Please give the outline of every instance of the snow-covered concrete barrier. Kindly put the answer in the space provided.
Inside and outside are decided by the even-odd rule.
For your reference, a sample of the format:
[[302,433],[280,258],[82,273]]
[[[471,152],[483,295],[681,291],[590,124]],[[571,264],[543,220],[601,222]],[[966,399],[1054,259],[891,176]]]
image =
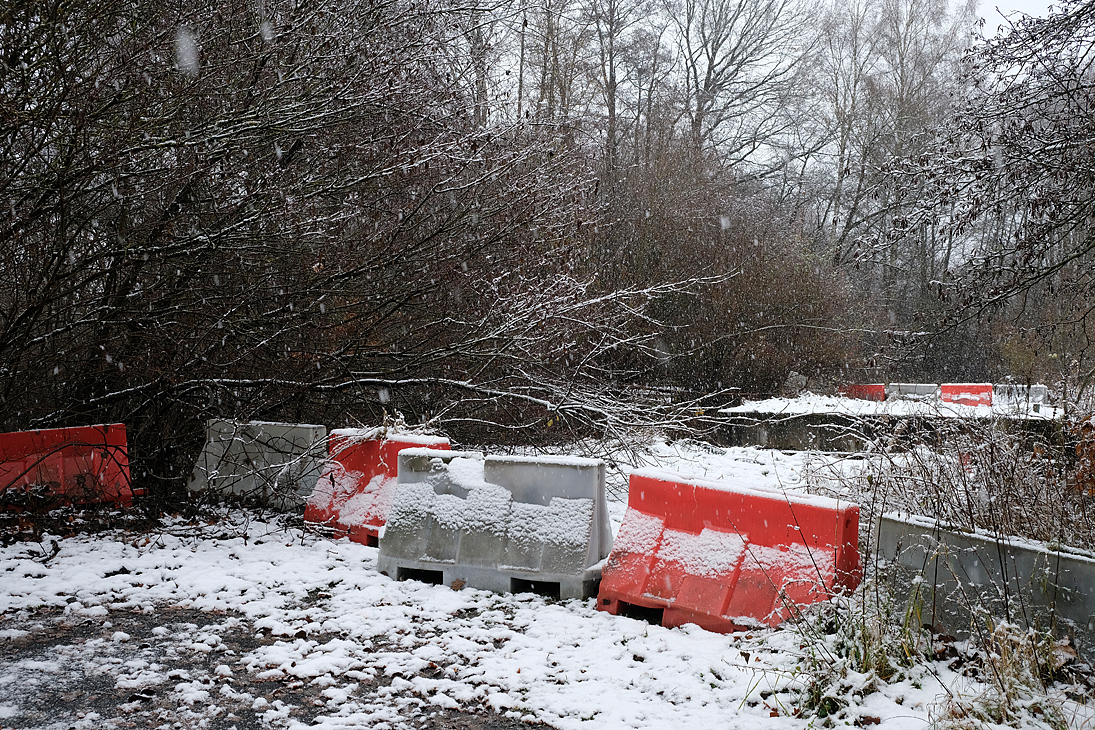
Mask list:
[[127,446],[127,436],[124,424],[105,424],[91,426],[50,429],[0,434],[0,504],[16,507],[25,505],[45,506],[110,502],[122,506],[131,504],[134,494],[131,485]]
[[387,524],[380,538],[378,569],[395,579],[413,578],[458,587],[462,585],[500,592],[534,592],[565,598],[580,598],[595,595],[601,563],[612,545],[605,499],[605,466],[600,460],[565,457],[485,457],[481,453],[408,448],[399,453],[398,484]]
[[1011,384],[998,384],[993,386],[993,396],[994,402],[1021,405],[1029,404],[1037,411],[1041,405],[1049,403],[1048,387],[1042,383],[1028,386]]
[[628,508],[603,572],[597,607],[608,612],[641,615],[671,627],[691,622],[711,631],[728,632],[759,626],[775,626],[793,615],[797,607],[828,599],[835,592],[855,589],[863,575],[858,548],[859,507],[823,497],[771,490],[736,488],[728,483],[693,479],[658,470],[639,470],[630,476]]
[[938,397],[939,385],[932,383],[928,384],[920,383],[890,383],[886,385],[886,392],[887,398],[892,398],[916,400],[925,400]]
[[927,624],[963,638],[979,625],[983,630],[988,619],[1009,621],[1027,629],[1056,630],[1059,635],[1072,637],[1076,650],[1088,661],[1095,661],[1095,555],[979,530],[975,532],[948,527],[926,517],[890,513],[879,518],[877,554],[894,568],[895,596],[909,595],[908,609],[918,625]]
[[377,547],[379,531],[385,524],[396,488],[398,472],[398,453],[407,448],[427,448],[448,450],[450,446],[447,437],[406,433],[380,427],[368,429],[336,429],[331,431],[328,438],[329,460],[306,503],[304,517],[307,522],[333,528],[337,537],[347,535],[353,541]]
[[221,495],[233,495],[253,500],[281,509],[293,509],[301,506],[314,489],[324,466],[326,454],[326,427],[321,425],[295,424],[267,422],[235,422],[211,418],[206,424],[206,444],[198,458],[188,484],[189,489],[194,492],[212,491]]

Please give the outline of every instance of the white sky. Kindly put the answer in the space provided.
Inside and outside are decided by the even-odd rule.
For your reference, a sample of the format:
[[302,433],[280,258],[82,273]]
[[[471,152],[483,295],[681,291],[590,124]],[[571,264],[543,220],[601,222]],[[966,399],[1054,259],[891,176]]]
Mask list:
[[994,27],[1001,18],[997,11],[998,7],[1005,15],[1015,11],[1020,11],[1027,14],[1040,16],[1046,13],[1047,6],[1051,4],[1051,0],[981,0],[979,11],[980,15],[987,20],[989,26]]

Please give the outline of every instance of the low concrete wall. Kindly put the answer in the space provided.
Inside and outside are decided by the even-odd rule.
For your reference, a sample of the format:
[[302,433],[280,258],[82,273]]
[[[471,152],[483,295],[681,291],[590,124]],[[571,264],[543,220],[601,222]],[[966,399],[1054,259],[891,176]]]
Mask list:
[[211,418],[206,424],[206,445],[198,458],[188,484],[189,489],[194,492],[213,491],[223,495],[236,495],[280,509],[294,509],[303,505],[315,486],[326,459],[326,426],[261,422],[234,422]]
[[728,446],[752,446],[784,450],[806,450],[848,452],[863,451],[866,442],[864,420],[837,414],[807,414],[783,415],[759,413],[736,413],[728,417],[720,429],[720,440]]
[[985,615],[1071,637],[1079,654],[1089,661],[1095,660],[1095,557],[1077,552],[1053,549],[1035,542],[983,532],[966,532],[938,525],[928,518],[891,514],[880,517],[877,527],[879,557],[890,562],[896,584],[896,596],[909,595],[910,610],[919,611],[922,624],[940,625],[955,636],[969,635],[976,625],[984,626]]
[[939,443],[941,433],[968,423],[977,428],[993,427],[1017,436],[1053,440],[1058,438],[1062,422],[1048,419],[998,418],[976,418],[964,419],[923,416],[897,416],[884,414],[857,416],[827,413],[798,414],[788,415],[757,412],[736,412],[727,416],[717,432],[720,443],[727,446],[752,446],[783,450],[809,450],[835,452],[860,452],[865,450],[868,443],[883,439],[892,439],[901,444]]

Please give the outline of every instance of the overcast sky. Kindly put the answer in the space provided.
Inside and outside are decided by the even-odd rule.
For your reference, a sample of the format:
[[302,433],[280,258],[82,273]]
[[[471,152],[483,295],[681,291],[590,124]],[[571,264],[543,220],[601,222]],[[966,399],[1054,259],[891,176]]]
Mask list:
[[1032,15],[1046,15],[1047,5],[1051,4],[1050,0],[982,0],[979,12],[986,20],[989,27],[994,27],[1002,20],[997,12],[997,8],[1006,14],[1016,11],[1020,11]]

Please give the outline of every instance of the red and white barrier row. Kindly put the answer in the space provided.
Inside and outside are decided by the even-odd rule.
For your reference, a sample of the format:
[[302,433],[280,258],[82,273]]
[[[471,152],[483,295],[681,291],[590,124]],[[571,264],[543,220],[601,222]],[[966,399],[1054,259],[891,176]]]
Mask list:
[[[692,623],[713,631],[725,632],[778,624],[797,615],[800,608],[857,586],[863,573],[858,550],[859,507],[826,498],[688,478],[667,472],[648,470],[631,474],[627,512],[610,552],[603,496],[603,463],[488,457],[485,478],[465,484],[442,467],[450,448],[447,438],[369,430],[333,430],[328,439],[328,461],[305,506],[305,520],[334,528],[337,535],[386,550],[382,530],[402,490],[425,490],[451,510],[453,500],[506,496],[505,525],[490,525],[491,514],[475,514],[476,532],[465,541],[456,532],[445,539],[475,559],[443,562],[452,571],[479,572],[455,580],[500,591],[562,581],[557,552],[565,548],[578,555],[577,583],[560,595],[593,595],[581,586],[590,584],[599,609],[615,614],[638,610],[668,626]],[[37,489],[56,503],[112,502],[125,506],[133,501],[124,425],[109,425],[0,434],[0,489],[8,496]],[[534,513],[541,519],[568,520],[572,512],[585,520],[579,525],[540,525],[544,543],[529,542],[520,516]],[[399,474],[400,452],[409,449],[423,461],[426,474]],[[402,534],[402,542],[423,543],[427,557],[415,562],[409,577],[428,572],[418,564],[432,555],[432,537]],[[482,556],[521,554],[529,566],[509,557],[494,566]],[[591,464],[599,469],[591,487],[570,472],[585,474]],[[573,547],[562,538],[579,531],[586,541]],[[598,558],[605,555],[598,592],[595,581]],[[561,508],[571,502],[593,505],[586,511]],[[505,574],[503,582],[488,580],[494,573]],[[572,479],[559,482],[561,469]]]
[[1048,396],[1048,388],[1043,385],[1022,386],[1010,385],[994,385],[990,383],[950,383],[938,385],[934,384],[899,383],[875,383],[871,384],[852,384],[841,386],[838,390],[839,394],[850,398],[873,401],[883,401],[888,398],[937,399],[941,402],[972,406],[991,406],[995,400],[1021,403],[1025,401],[1040,405]]

